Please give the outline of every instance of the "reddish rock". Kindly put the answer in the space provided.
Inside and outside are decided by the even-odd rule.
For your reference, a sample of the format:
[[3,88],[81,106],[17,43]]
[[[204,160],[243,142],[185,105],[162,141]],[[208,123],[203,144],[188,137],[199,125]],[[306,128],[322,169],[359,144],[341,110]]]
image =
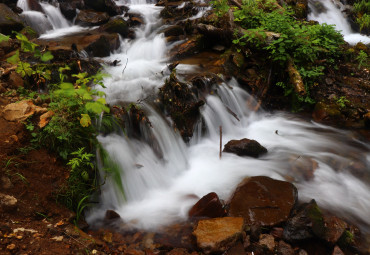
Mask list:
[[75,23],[79,25],[86,26],[96,26],[104,24],[104,23],[108,22],[109,18],[110,18],[108,14],[104,12],[99,12],[88,10],[81,10],[77,16],[76,19]]
[[344,221],[335,216],[330,216],[328,217],[324,217],[325,227],[325,235],[321,238],[332,244],[335,244],[339,239],[342,235],[348,226],[348,224]]
[[260,239],[258,243],[263,247],[266,247],[268,250],[273,251],[275,247],[275,240],[273,236],[271,235],[266,234],[262,234],[261,236],[260,234]]
[[112,220],[121,218],[119,214],[116,212],[112,210],[107,210],[105,214],[105,218],[103,219],[108,220]]
[[18,121],[18,122],[26,120],[29,117],[34,114],[41,114],[47,112],[47,108],[42,108],[34,105],[31,100],[25,100],[15,103],[8,104],[3,110],[3,118],[9,121]]
[[30,9],[31,10],[40,12],[44,13],[44,11],[42,7],[38,1],[36,0],[27,0],[28,5]]
[[343,251],[337,246],[335,246],[333,251],[332,255],[344,255]]
[[232,140],[227,143],[224,147],[224,148],[223,152],[227,152],[236,154],[239,156],[248,156],[252,157],[257,158],[261,155],[267,153],[267,149],[258,143],[257,141],[244,138],[245,139],[237,140]]
[[54,116],[54,112],[53,111],[49,111],[45,113],[40,116],[39,127],[42,128],[46,126],[50,121],[53,116]]
[[225,255],[246,255],[247,253],[244,248],[244,247],[243,243],[239,242],[237,242],[237,244],[228,250]]
[[240,217],[226,217],[222,218],[216,218],[212,219],[200,220],[193,233],[196,238],[198,247],[202,249],[203,252],[207,254],[214,253],[220,253],[224,252],[234,245],[241,237],[244,229],[244,219]]
[[97,11],[101,11],[106,12],[111,16],[121,15],[123,13],[123,9],[116,5],[115,1],[111,0],[86,0],[84,1],[86,5],[86,6],[93,9]]
[[190,210],[188,214],[189,217],[206,217],[213,218],[225,216],[226,212],[223,208],[223,206],[220,201],[218,196],[216,193],[212,192],[202,197]]
[[280,240],[278,244],[277,250],[278,254],[285,255],[293,255],[295,254],[294,250],[290,245],[286,243],[282,240]]
[[283,222],[287,220],[293,207],[297,200],[297,190],[294,185],[288,182],[275,180],[264,176],[258,176],[256,177],[246,178],[238,187],[231,198],[230,203],[229,216],[239,216],[244,217],[247,225],[251,225],[272,226]]

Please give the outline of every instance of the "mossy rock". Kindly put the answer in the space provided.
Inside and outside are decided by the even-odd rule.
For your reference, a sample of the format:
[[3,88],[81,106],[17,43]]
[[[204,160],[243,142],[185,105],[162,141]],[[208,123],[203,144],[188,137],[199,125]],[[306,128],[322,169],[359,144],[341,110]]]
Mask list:
[[109,22],[103,25],[98,29],[101,31],[111,33],[116,33],[120,34],[123,38],[127,38],[129,33],[129,26],[127,22],[122,18],[118,17],[118,18],[111,19]]

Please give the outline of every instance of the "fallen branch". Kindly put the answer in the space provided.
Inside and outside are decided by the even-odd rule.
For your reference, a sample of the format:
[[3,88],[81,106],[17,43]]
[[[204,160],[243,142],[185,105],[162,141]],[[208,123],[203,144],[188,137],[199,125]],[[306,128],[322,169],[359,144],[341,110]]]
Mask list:
[[219,157],[221,160],[222,154],[222,126],[219,127],[220,131],[220,148]]
[[288,60],[288,64],[287,69],[290,79],[290,83],[293,85],[294,89],[297,94],[302,96],[306,94],[306,90],[304,85],[303,80],[300,74],[296,68],[295,68],[293,60],[290,57]]

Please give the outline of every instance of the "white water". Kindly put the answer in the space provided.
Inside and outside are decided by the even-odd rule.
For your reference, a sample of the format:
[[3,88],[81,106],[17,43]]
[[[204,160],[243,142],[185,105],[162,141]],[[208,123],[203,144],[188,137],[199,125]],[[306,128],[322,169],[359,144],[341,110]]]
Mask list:
[[[120,50],[105,60],[121,60],[121,66],[105,68],[113,76],[105,81],[108,101],[113,104],[143,100],[147,102],[141,105],[152,124],[152,128],[142,126],[141,131],[144,137],[140,140],[131,138],[121,134],[100,135],[99,140],[115,162],[120,166],[126,201],[112,180],[108,178],[103,188],[99,206],[91,210],[87,218],[90,224],[95,224],[104,218],[106,209],[113,209],[121,215],[125,222],[141,228],[155,228],[181,220],[185,220],[189,209],[197,200],[193,195],[201,197],[210,192],[216,192],[222,199],[227,200],[239,182],[247,176],[265,175],[278,179],[292,179],[299,190],[300,200],[307,201],[314,198],[322,208],[326,208],[355,221],[361,218],[365,223],[361,225],[367,232],[370,224],[368,213],[370,209],[370,186],[348,172],[354,162],[362,162],[365,166],[363,171],[368,171],[370,164],[369,146],[354,140],[350,133],[313,123],[303,121],[283,113],[271,114],[261,111],[257,113],[250,110],[257,104],[253,98],[240,88],[235,80],[217,87],[216,94],[208,96],[202,113],[206,134],[202,134],[200,125],[189,144],[185,144],[178,133],[174,132],[168,120],[151,107],[153,97],[163,83],[162,71],[166,74],[166,53],[171,45],[166,45],[163,35],[157,33],[161,25],[158,16],[161,9],[151,4],[140,3],[131,3],[130,11],[141,13],[145,18],[147,25],[137,30],[137,39],[131,42],[125,40]],[[258,159],[238,156],[226,153],[219,160],[219,136],[218,129],[221,124],[223,128],[223,139],[224,143],[232,139],[248,138],[257,140],[268,149],[269,153]],[[307,181],[299,171],[291,171],[293,167],[307,163],[311,159],[315,160],[319,166],[312,181]],[[196,71],[196,67],[187,65],[178,65],[177,75]],[[228,112],[226,106],[238,115],[239,121]]]
[[[322,24],[323,23],[334,25],[336,26],[336,30],[341,31],[344,37],[344,40],[353,45],[359,42],[366,44],[370,44],[370,37],[357,33],[353,32],[353,31],[345,16],[343,12],[343,6],[340,1],[330,0],[309,0],[308,6],[311,11],[308,15],[308,20],[315,20]],[[315,7],[315,1],[323,5],[325,10],[323,12],[319,12]]]
[[[187,211],[197,200],[193,195],[201,197],[212,191],[217,193],[222,199],[227,200],[241,180],[248,176],[264,175],[283,180],[293,180],[299,191],[300,200],[307,201],[314,198],[322,208],[326,208],[355,222],[362,222],[360,226],[366,231],[370,231],[370,220],[368,216],[370,209],[370,189],[369,184],[351,174],[350,170],[353,164],[360,163],[364,164],[362,171],[369,171],[370,165],[369,145],[356,141],[351,133],[294,118],[290,115],[282,113],[270,114],[263,111],[256,113],[251,110],[256,104],[253,98],[240,88],[234,79],[227,84],[215,85],[215,94],[206,97],[206,104],[202,109],[203,122],[206,132],[202,133],[199,125],[190,144],[185,144],[178,133],[173,130],[168,119],[159,114],[152,106],[153,97],[168,75],[166,64],[166,54],[171,46],[167,44],[162,34],[158,34],[162,25],[158,15],[161,9],[142,0],[130,3],[130,11],[141,13],[145,20],[146,25],[136,29],[137,38],[132,41],[125,40],[118,51],[106,59],[107,61],[120,60],[122,65],[105,68],[112,76],[105,80],[108,103],[115,104],[143,100],[140,106],[146,113],[153,127],[141,126],[142,139],[129,138],[121,133],[98,136],[100,142],[121,169],[121,180],[125,190],[126,202],[112,178],[107,178],[103,186],[99,205],[88,213],[88,222],[93,225],[102,220],[107,209],[116,210],[125,221],[137,227],[154,228],[186,219]],[[223,128],[223,139],[224,143],[232,139],[248,138],[257,140],[270,151],[259,159],[238,156],[226,153],[219,159],[219,138],[218,129],[221,124]],[[306,164],[312,159],[319,163],[312,180],[306,180],[300,171],[293,171],[292,168]],[[196,71],[196,67],[187,65],[178,65],[177,70],[179,78],[183,74]],[[226,106],[238,115],[239,121],[228,112]]]
[[38,11],[34,11],[30,9],[29,5],[27,0],[18,0],[17,5],[19,7],[23,10],[22,15],[26,21],[28,25],[41,35],[40,37],[45,39],[50,38],[54,38],[62,36],[73,33],[79,32],[85,29],[80,26],[75,26],[70,23],[62,14],[57,4],[56,6],[45,2],[40,2],[40,4],[44,13]]

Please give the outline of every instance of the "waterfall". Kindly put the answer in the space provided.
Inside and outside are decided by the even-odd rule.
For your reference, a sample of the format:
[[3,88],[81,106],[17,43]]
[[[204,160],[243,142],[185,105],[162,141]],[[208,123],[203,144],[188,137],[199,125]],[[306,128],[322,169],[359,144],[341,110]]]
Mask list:
[[343,12],[344,8],[340,1],[330,0],[320,0],[322,1],[314,0],[309,0],[308,5],[311,12],[307,15],[309,20],[315,20],[320,23],[324,23],[328,24],[335,25],[336,29],[342,33],[344,37],[344,40],[353,45],[359,42],[366,44],[370,44],[370,37],[368,36],[362,35],[358,33],[354,33],[346,17]]

